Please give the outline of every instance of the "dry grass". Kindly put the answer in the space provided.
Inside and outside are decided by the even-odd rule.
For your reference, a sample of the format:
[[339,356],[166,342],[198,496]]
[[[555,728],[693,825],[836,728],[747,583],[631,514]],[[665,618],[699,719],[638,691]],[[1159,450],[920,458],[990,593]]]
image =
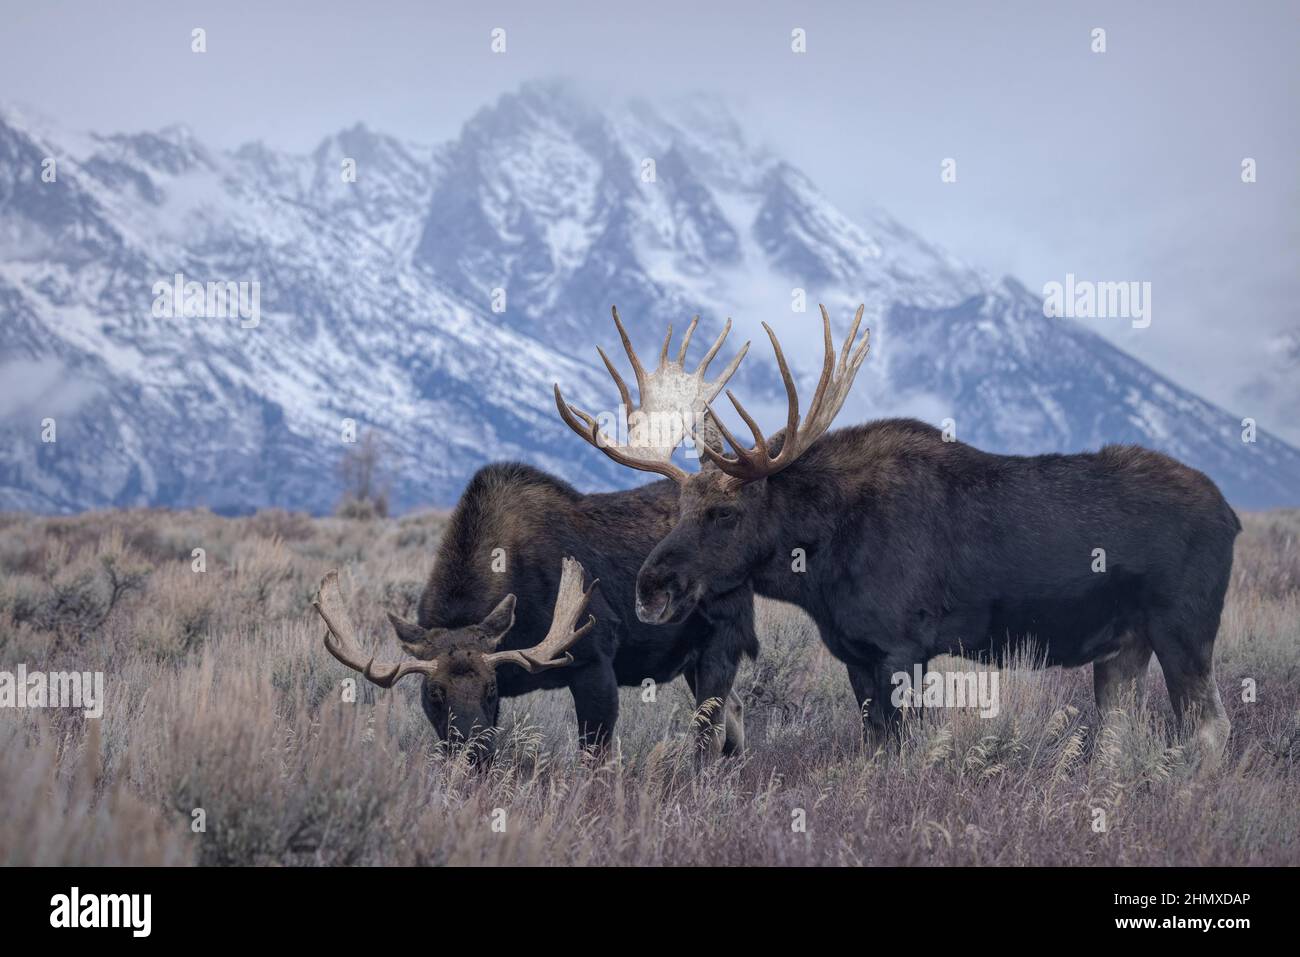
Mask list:
[[[308,601],[323,571],[339,565],[359,625],[384,636],[383,609],[411,616],[441,527],[437,514],[369,522],[274,513],[223,520],[204,512],[93,513],[66,520],[0,515],[0,669],[101,670],[109,697],[102,723],[65,709],[0,710],[0,864],[278,864],[1300,864],[1300,511],[1247,516],[1218,649],[1219,678],[1234,729],[1230,758],[1212,775],[1197,776],[1169,725],[1169,710],[1158,668],[1150,672],[1150,712],[1112,734],[1098,737],[1088,670],[1004,672],[1001,713],[991,720],[952,710],[909,724],[901,753],[864,753],[844,670],[823,651],[806,618],[767,602],[760,610],[764,657],[742,675],[750,746],[744,757],[695,770],[687,742],[691,700],[679,681],[648,704],[637,689],[624,690],[617,759],[593,769],[576,759],[571,699],[560,691],[506,702],[504,742],[490,772],[473,772],[441,748],[415,703],[415,685],[387,693],[365,686],[356,705],[340,700],[344,670],[323,653]],[[192,549],[206,551],[206,572],[192,571]],[[1242,682],[1257,683],[1257,702],[1242,701]],[[194,832],[195,809],[203,811],[205,830]],[[791,827],[802,811],[806,832]]]

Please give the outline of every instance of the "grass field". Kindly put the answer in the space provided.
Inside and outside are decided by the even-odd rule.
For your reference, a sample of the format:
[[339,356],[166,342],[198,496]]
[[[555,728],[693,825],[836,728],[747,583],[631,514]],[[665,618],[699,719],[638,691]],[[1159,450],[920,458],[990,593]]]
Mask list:
[[[1148,675],[1148,711],[1099,736],[1089,669],[1004,671],[997,717],[948,709],[908,723],[901,752],[865,753],[844,668],[824,652],[809,621],[791,608],[764,602],[759,611],[763,656],[741,674],[748,738],[745,755],[696,768],[691,751],[691,698],[680,679],[646,703],[639,689],[624,689],[615,758],[594,768],[578,759],[571,699],[564,691],[505,701],[499,757],[487,772],[472,770],[442,748],[418,707],[416,679],[387,692],[362,683],[356,704],[340,700],[345,670],[321,649],[322,625],[307,605],[324,571],[337,566],[359,631],[396,654],[384,610],[412,617],[443,521],[435,514],[374,521],[315,519],[276,511],[232,520],[202,512],[131,511],[58,518],[0,515],[0,670],[103,671],[107,695],[102,721],[89,720],[77,709],[0,709],[0,864],[987,864],[1300,864],[1300,511],[1246,515],[1216,654],[1219,682],[1233,727],[1229,756],[1213,773],[1196,773],[1174,731],[1158,665]],[[194,548],[205,549],[206,571],[193,571]]]

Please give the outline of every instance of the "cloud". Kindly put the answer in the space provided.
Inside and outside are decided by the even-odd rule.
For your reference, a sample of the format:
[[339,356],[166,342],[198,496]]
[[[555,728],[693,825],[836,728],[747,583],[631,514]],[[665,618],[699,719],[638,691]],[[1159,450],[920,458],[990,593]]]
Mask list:
[[100,384],[91,382],[54,359],[25,360],[17,359],[0,364],[0,382],[5,383],[0,395],[0,421],[26,416],[53,417],[71,414],[101,391]]

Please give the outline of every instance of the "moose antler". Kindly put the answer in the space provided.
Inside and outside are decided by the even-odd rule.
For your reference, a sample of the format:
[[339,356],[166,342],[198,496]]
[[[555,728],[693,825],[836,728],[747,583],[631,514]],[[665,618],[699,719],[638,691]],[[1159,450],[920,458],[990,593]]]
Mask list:
[[[584,568],[575,558],[567,557],[563,560],[561,577],[551,626],[543,640],[531,648],[482,654],[484,661],[494,667],[504,663],[515,664],[533,673],[567,665],[574,661],[569,649],[595,626],[595,618],[591,614],[580,627],[574,628],[599,580],[595,579],[583,590]],[[324,578],[312,604],[327,626],[324,644],[329,653],[347,667],[358,672],[379,687],[390,688],[402,678],[412,674],[431,676],[438,672],[438,661],[415,660],[399,664],[389,663],[378,664],[360,648],[338,586],[338,572],[332,570]]]
[[588,605],[592,592],[600,579],[594,579],[587,589],[583,591],[584,568],[576,558],[565,557],[562,564],[562,572],[551,626],[543,640],[529,649],[485,653],[484,660],[494,666],[506,663],[515,664],[533,673],[567,665],[574,661],[569,649],[593,628],[596,620],[590,613],[585,623],[575,629],[578,620]]
[[719,337],[693,372],[687,373],[684,367],[686,353],[699,321],[698,315],[693,319],[680,346],[675,360],[669,360],[668,353],[673,331],[669,325],[655,372],[647,373],[635,352],[615,306],[612,315],[637,381],[639,405],[633,408],[628,387],[605,352],[598,346],[598,351],[619,391],[622,404],[628,411],[628,443],[622,446],[607,437],[593,417],[565,401],[557,383],[555,389],[556,406],[564,421],[586,441],[620,464],[635,469],[658,473],[683,484],[690,475],[671,461],[674,451],[696,424],[702,421],[708,407],[734,373],[750,347],[748,341],[718,378],[710,382],[705,379],[707,368],[722,346],[731,328],[731,319],[727,321]]
[[381,687],[390,688],[402,678],[412,674],[429,676],[436,673],[438,666],[436,661],[415,660],[399,664],[390,663],[376,664],[374,657],[363,652],[356,641],[354,631],[339,590],[337,570],[330,570],[323,579],[312,605],[328,627],[323,643],[329,653],[348,668],[359,672],[370,681]]
[[734,457],[726,456],[701,442],[699,450],[722,471],[744,484],[773,475],[792,464],[809,446],[827,430],[846,399],[860,365],[869,350],[870,329],[866,332],[855,353],[853,349],[866,304],[862,304],[858,309],[837,361],[832,340],[829,316],[825,307],[820,307],[823,320],[824,350],[823,370],[806,418],[801,423],[797,391],[777,336],[765,322],[763,326],[771,341],[788,397],[788,415],[780,451],[774,456],[770,454],[768,443],[757,424],[729,389],[726,394],[754,437],[754,447],[745,449],[710,408],[709,411],[722,435],[735,453]]

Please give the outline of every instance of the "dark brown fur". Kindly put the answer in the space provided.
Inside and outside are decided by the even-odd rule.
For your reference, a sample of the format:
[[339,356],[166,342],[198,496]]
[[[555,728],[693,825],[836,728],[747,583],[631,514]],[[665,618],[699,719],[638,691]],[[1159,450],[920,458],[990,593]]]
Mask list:
[[[549,627],[564,555],[576,556],[591,577],[601,579],[589,609],[597,626],[572,649],[575,664],[535,674],[507,665],[498,668],[492,695],[486,696],[487,676],[476,682],[477,693],[461,693],[451,721],[464,738],[497,724],[497,699],[547,688],[568,687],[573,695],[583,745],[602,747],[615,727],[618,709],[617,686],[667,681],[684,674],[700,702],[731,699],[725,733],[708,731],[728,752],[740,746],[741,731],[731,687],[741,654],[757,655],[751,592],[746,586],[709,599],[666,628],[647,627],[631,614],[637,570],[656,542],[669,532],[675,517],[677,493],[673,482],[659,481],[630,491],[584,495],[554,477],[524,464],[508,463],[484,467],[472,479],[451,516],[418,609],[420,629],[466,629],[481,621],[509,593],[516,594],[515,621],[499,646],[499,651],[536,645]],[[448,735],[448,690],[440,680],[426,679],[422,695],[423,708],[442,736]],[[419,657],[433,657],[432,647]]]
[[[1152,651],[1160,660],[1177,714],[1198,713],[1201,737],[1212,749],[1222,746],[1228,730],[1213,678],[1212,653],[1240,523],[1211,480],[1165,455],[1133,446],[1108,446],[1094,453],[1024,457],[991,455],[959,442],[945,442],[937,429],[915,420],[888,420],[831,432],[792,465],[771,478],[742,486],[712,467],[695,475],[682,492],[677,526],[649,555],[638,579],[638,614],[677,616],[715,591],[752,585],[756,593],[797,603],[813,617],[829,650],[844,661],[871,728],[884,729],[896,720],[890,677],[947,652],[1001,660],[1011,648],[1029,644],[1046,663],[1070,666],[1094,662],[1098,701],[1104,712],[1144,675]],[[794,549],[806,554],[806,572],[792,570]],[[1105,549],[1106,571],[1092,570],[1096,548]]]

